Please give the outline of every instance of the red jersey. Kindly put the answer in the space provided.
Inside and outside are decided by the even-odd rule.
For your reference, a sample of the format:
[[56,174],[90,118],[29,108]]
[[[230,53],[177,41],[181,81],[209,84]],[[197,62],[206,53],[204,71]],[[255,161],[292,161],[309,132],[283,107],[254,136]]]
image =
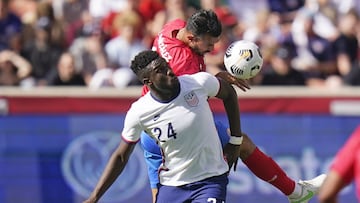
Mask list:
[[330,168],[335,171],[342,177],[343,181],[347,183],[354,181],[356,186],[356,194],[360,201],[360,125],[351,135],[343,146],[338,152]]
[[[199,55],[191,50],[191,48],[183,42],[176,38],[176,35],[180,29],[184,28],[187,23],[183,20],[177,19],[166,24],[156,37],[153,44],[152,50],[156,51],[167,61],[174,72],[178,76],[188,74],[192,74],[203,71],[206,71],[206,67],[205,65],[203,56]],[[143,96],[148,90],[146,86],[144,86],[142,92]]]

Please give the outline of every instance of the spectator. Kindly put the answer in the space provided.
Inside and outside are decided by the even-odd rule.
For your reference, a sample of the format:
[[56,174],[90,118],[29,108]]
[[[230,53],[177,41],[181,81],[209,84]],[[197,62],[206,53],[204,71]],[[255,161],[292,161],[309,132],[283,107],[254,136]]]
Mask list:
[[281,85],[287,86],[292,85],[305,85],[305,78],[301,72],[293,68],[291,64],[291,60],[293,57],[289,48],[283,46],[275,49],[274,55],[270,58],[270,62],[269,67],[263,67],[262,78],[261,85],[272,85],[276,86]]
[[[99,70],[104,69],[108,67],[107,60],[103,46],[103,41],[102,37],[97,29],[90,29],[85,32],[83,32],[80,36],[75,39],[69,48],[69,51],[74,55],[75,59],[75,67],[77,68],[77,72],[81,72],[84,78],[87,85],[89,85],[95,73]],[[91,27],[94,28],[96,27]]]
[[36,12],[36,24],[40,24],[40,23],[47,26],[46,32],[47,31],[48,32],[49,40],[50,45],[59,49],[63,49],[63,50],[67,48],[65,43],[64,24],[62,20],[56,19],[52,5],[48,2],[46,1],[42,1],[37,3]]
[[139,31],[141,24],[141,18],[136,11],[128,10],[130,11],[125,11],[118,15],[116,19],[114,20],[114,24],[121,34],[107,42],[105,45],[105,50],[110,66],[116,73],[116,78],[113,78],[113,85],[119,88],[123,88],[127,86],[135,84],[139,84],[137,79],[135,75],[129,67],[132,59],[135,55],[141,51],[148,49],[148,47],[142,43],[141,39],[136,35],[138,29]]
[[[294,19],[296,23],[294,24],[296,25],[298,20],[302,20],[300,19],[302,18],[298,19],[300,13],[300,16],[307,13],[310,13],[313,20],[313,29],[316,34],[328,40],[332,41],[337,34],[336,20],[338,14],[336,8],[332,2],[328,0],[305,0],[305,3],[303,7],[298,10]],[[301,25],[295,29],[299,29],[300,32],[302,30]]]
[[300,41],[298,33],[293,33],[294,39],[297,49],[297,55],[293,62],[295,68],[301,71],[306,76],[307,86],[314,87],[314,86],[321,87],[326,86],[326,79],[330,76],[337,75],[337,70],[335,60],[335,52],[333,42],[327,39],[322,37],[315,32],[314,27],[314,13],[303,13],[303,37]]
[[280,20],[279,15],[272,13],[267,10],[262,10],[258,12],[257,12],[255,17],[255,23],[248,26],[246,28],[243,34],[243,39],[246,40],[254,42],[260,46],[272,46],[276,45],[277,41],[277,36],[279,35],[280,31],[280,26],[279,24]]
[[56,46],[52,46],[50,42],[50,36],[49,32],[50,28],[50,22],[43,17],[42,19],[38,20],[35,29],[35,38],[32,40],[27,42],[24,46],[21,53],[31,64],[33,68],[31,75],[33,77],[35,86],[45,86],[48,84],[48,80],[53,69],[55,69],[58,60],[61,54],[63,49]]
[[20,41],[21,37],[21,33],[23,25],[20,18],[12,12],[9,8],[9,6],[10,0],[0,0],[0,51],[5,49],[9,49],[14,51],[19,52],[21,48]]
[[256,24],[256,15],[257,15],[259,11],[268,10],[269,10],[268,1],[269,0],[240,0],[242,1],[236,0],[227,0],[228,5],[232,10],[242,24],[244,24],[244,27],[248,27],[252,25]]
[[145,23],[145,19],[141,14],[139,10],[139,0],[125,0],[124,4],[122,8],[118,10],[113,9],[106,15],[101,19],[101,28],[103,31],[106,37],[106,39],[111,39],[116,37],[120,35],[120,31],[121,31],[118,27],[118,18],[125,12],[135,12],[140,18],[141,25],[138,27],[142,29],[136,30],[136,36],[142,39],[144,37],[144,33]]
[[48,85],[59,86],[86,86],[83,76],[80,73],[76,72],[75,64],[74,61],[74,57],[68,52],[64,52],[60,57],[58,62],[57,65],[56,70],[53,71],[54,73],[50,79]]
[[97,35],[102,38],[100,39],[102,44],[105,40],[103,36],[103,34],[100,27],[100,23],[96,21],[96,19],[90,15],[89,11],[86,10],[81,12],[80,18],[76,20],[64,28],[66,33],[66,45],[70,47],[74,42],[74,40],[84,37],[87,37],[93,35]]
[[[104,18],[112,12],[118,12],[124,10],[128,3],[128,0],[89,0],[89,11],[92,16],[100,20]],[[136,1],[138,0],[133,0]]]
[[164,9],[161,10],[157,12],[154,16],[153,20],[149,23],[148,22],[147,26],[153,38],[157,35],[165,24],[170,21],[177,19],[181,19],[186,20],[190,15],[187,10],[188,6],[187,5],[186,0],[164,0]]
[[359,42],[356,35],[356,29],[359,19],[359,17],[355,10],[352,10],[347,13],[341,16],[338,23],[338,27],[340,32],[340,34],[335,41],[336,61],[339,74],[343,78],[343,83],[349,85],[353,85],[360,84],[360,76],[359,74],[360,70],[358,62],[359,46]]
[[31,64],[25,59],[19,55],[15,52],[10,50],[4,50],[0,51],[0,86],[21,86],[23,81],[29,76],[32,69]]
[[81,14],[85,11],[88,11],[89,5],[88,0],[54,0],[56,1],[52,1],[52,5],[54,12],[54,14],[55,18],[64,22],[64,26],[66,27],[70,24],[74,23],[76,21],[81,18]]
[[287,15],[290,13],[294,13],[295,12],[305,4],[305,0],[267,0],[268,5],[269,9],[270,12],[274,12],[282,14]]

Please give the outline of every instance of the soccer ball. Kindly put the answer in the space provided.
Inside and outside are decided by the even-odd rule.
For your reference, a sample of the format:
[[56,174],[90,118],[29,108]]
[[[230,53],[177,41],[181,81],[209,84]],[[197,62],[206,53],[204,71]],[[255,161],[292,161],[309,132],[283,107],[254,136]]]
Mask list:
[[253,42],[244,40],[236,41],[229,45],[224,55],[224,64],[227,71],[232,75],[238,78],[243,79],[249,79],[257,75],[260,71],[262,67],[263,63],[263,59],[258,46]]

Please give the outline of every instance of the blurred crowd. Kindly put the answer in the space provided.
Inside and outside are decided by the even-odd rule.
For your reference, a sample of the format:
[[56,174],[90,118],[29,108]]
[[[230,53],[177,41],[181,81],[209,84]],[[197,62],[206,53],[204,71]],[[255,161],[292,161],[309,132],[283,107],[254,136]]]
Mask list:
[[252,85],[271,85],[321,87],[329,88],[360,85],[360,19],[360,2],[355,0],[158,0],[0,0],[0,86],[16,86],[27,88],[42,86],[85,86],[95,89],[106,87],[124,88],[129,86],[140,85],[129,67],[132,57],[140,51],[151,48],[153,39],[165,23],[176,18],[186,19],[197,9],[214,9],[223,25],[223,32],[220,42],[216,44],[213,52],[206,54],[205,61],[209,72],[223,70],[223,56],[226,48],[231,42],[242,39],[253,41],[259,45],[264,59],[264,64],[260,73],[248,81]]

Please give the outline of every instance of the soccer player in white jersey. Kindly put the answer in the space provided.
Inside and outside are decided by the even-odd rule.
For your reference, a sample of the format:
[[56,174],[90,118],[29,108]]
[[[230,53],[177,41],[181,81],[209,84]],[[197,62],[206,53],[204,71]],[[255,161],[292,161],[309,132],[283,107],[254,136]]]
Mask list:
[[[211,202],[226,203],[226,189],[228,182],[228,171],[236,162],[240,154],[240,145],[242,141],[242,136],[237,95],[233,87],[228,83],[206,72],[202,72],[191,75],[176,76],[165,60],[154,51],[143,51],[136,56],[130,66],[141,82],[148,86],[149,92],[132,104],[125,118],[122,134],[122,140],[107,164],[95,188],[85,203],[97,202],[120,174],[124,168],[135,145],[139,141],[141,132],[144,131],[154,139],[160,147],[163,159],[159,176],[160,185],[158,191],[156,203],[180,203],[187,202],[206,203]],[[217,97],[223,100],[224,107],[227,113],[231,135],[229,142],[223,149],[219,140],[211,110],[207,101],[209,97]]]

